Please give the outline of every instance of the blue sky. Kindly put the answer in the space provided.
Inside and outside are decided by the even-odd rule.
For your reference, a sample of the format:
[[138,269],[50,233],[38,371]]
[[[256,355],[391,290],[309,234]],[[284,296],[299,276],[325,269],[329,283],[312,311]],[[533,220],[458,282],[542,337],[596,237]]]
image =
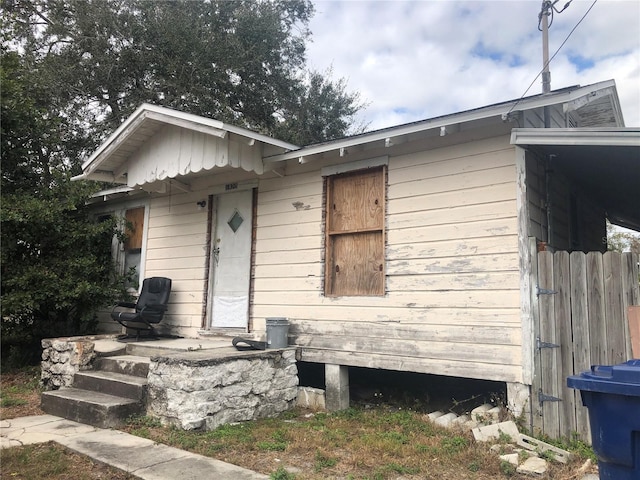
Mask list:
[[[346,78],[350,91],[359,91],[368,105],[359,118],[375,129],[451,113],[520,97],[542,68],[542,41],[537,22],[542,0],[495,0],[457,1],[453,0],[395,1],[353,0],[343,1],[314,0],[316,14],[310,25],[313,36],[308,48],[308,60],[312,68],[323,71],[332,66],[334,78]],[[616,81],[626,126],[640,126],[640,0],[597,0],[595,5],[551,63],[551,88],[556,89],[578,84],[583,85],[611,79]],[[574,0],[566,10],[555,16],[549,32],[550,56],[554,53],[592,4],[594,0]],[[537,78],[527,95],[541,93],[541,79]],[[561,9],[567,0],[559,0],[557,7]]]

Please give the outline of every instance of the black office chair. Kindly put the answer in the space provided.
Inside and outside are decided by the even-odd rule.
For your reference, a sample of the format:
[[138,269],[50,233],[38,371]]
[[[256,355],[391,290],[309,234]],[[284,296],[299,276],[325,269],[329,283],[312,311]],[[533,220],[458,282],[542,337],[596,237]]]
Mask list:
[[[155,336],[155,331],[153,325],[160,323],[167,309],[172,283],[171,279],[163,277],[153,277],[144,279],[141,293],[136,303],[128,302],[118,302],[111,312],[111,318],[119,323],[123,326],[128,329],[136,330],[136,338],[139,339],[141,331],[149,331],[148,336]],[[132,312],[123,310],[119,308],[136,309]]]

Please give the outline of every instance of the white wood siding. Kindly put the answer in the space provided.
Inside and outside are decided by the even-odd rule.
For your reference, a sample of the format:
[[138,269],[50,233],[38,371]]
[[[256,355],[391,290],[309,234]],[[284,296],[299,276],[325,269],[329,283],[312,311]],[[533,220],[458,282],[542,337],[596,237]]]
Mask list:
[[129,186],[141,185],[168,178],[173,178],[215,168],[220,168],[229,166],[259,173],[263,173],[262,154],[262,148],[257,143],[250,145],[244,140],[230,133],[222,138],[171,125],[167,125],[158,132],[151,140],[146,142],[139,150],[132,154],[128,162],[127,181]]
[[323,295],[323,184],[318,170],[310,171],[308,167],[290,167],[285,177],[261,180],[259,187],[253,301],[253,324],[259,330],[264,328],[264,317],[287,316],[292,324],[291,332],[298,344],[315,348],[303,350],[303,360],[317,361],[506,381],[522,381],[522,345],[517,227],[515,151],[506,135],[433,150],[390,157],[388,171],[386,295],[382,297],[350,297],[328,298]]

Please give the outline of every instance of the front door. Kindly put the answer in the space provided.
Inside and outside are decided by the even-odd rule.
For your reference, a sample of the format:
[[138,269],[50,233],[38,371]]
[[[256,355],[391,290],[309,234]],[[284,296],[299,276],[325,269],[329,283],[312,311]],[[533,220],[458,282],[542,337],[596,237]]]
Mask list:
[[252,228],[252,190],[246,190],[218,195],[215,199],[216,212],[212,240],[209,315],[209,328],[241,328],[246,330],[248,326],[250,271]]

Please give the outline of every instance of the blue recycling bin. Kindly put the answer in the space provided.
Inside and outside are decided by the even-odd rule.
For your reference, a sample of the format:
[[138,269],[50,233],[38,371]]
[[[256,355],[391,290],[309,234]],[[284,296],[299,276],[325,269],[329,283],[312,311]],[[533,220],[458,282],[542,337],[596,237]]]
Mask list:
[[567,378],[568,387],[581,390],[582,404],[588,408],[591,430],[592,444],[598,460],[600,479],[623,480],[640,480],[640,359],[635,359],[618,365],[610,366],[592,366],[591,371]]

